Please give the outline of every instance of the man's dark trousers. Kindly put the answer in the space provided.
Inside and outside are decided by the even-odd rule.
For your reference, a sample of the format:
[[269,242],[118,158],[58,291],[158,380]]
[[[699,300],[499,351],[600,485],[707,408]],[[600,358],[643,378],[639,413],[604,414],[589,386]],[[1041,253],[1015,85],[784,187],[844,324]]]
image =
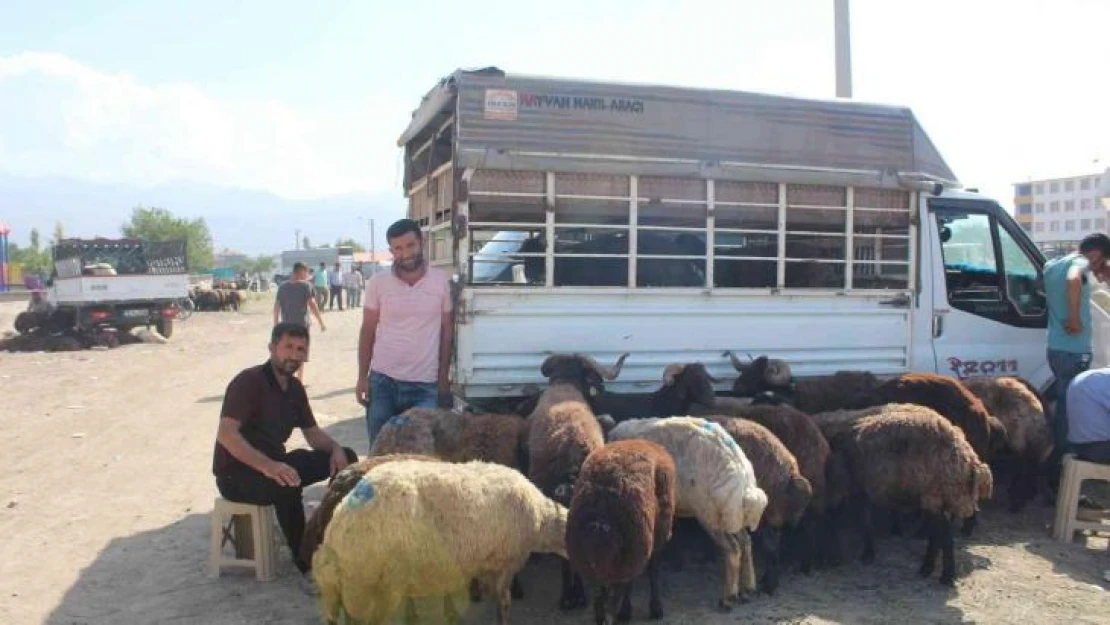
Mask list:
[[[272,505],[280,526],[293,555],[293,561],[302,573],[309,571],[311,564],[300,560],[300,548],[305,528],[305,521],[302,497],[303,488],[330,477],[330,456],[327,452],[298,449],[286,454],[280,461],[297,470],[302,485],[295,487],[283,486],[259,472],[244,465],[238,465],[232,474],[216,478],[218,490],[225,499],[235,502],[257,505]],[[343,448],[349,463],[358,462],[357,454],[349,448]]]

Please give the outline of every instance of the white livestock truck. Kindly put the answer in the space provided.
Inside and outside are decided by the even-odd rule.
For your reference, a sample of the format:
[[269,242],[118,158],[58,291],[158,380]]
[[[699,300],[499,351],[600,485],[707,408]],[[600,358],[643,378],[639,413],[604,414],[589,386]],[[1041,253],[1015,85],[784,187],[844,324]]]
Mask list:
[[657,388],[667,363],[701,361],[714,376],[730,381],[736,375],[724,351],[784,358],[800,378],[854,368],[884,375],[923,370],[957,377],[1015,374],[1050,392],[1053,378],[1046,361],[1046,304],[1041,278],[1044,259],[1025,231],[996,201],[962,187],[909,109],[849,101],[813,100],[748,93],[516,76],[492,69],[454,72],[428,92],[398,142],[404,149],[408,214],[426,229],[428,259],[455,275],[456,346],[452,366],[456,394],[473,404],[496,405],[544,384],[539,367],[548,352],[583,352],[608,365],[625,352],[631,353],[618,380],[606,386],[616,392],[643,393]]
[[16,318],[16,330],[22,333],[38,332],[85,347],[100,344],[110,346],[118,344],[117,334],[138,327],[153,327],[165,338],[172,336],[174,320],[182,303],[188,299],[189,290],[186,242],[181,240],[155,242],[132,239],[98,239],[64,239],[53,247],[53,269],[45,299],[36,298],[28,311]]

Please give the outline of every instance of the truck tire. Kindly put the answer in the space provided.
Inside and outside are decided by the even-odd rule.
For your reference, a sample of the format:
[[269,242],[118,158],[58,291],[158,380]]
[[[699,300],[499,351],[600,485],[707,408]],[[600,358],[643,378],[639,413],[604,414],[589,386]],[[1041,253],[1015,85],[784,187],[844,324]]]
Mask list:
[[174,323],[172,318],[163,316],[158,318],[158,319],[155,323],[155,329],[159,334],[168,339],[172,336]]
[[40,321],[37,314],[25,311],[18,314],[15,319],[14,323],[14,327],[17,333],[24,334],[28,333],[40,325]]

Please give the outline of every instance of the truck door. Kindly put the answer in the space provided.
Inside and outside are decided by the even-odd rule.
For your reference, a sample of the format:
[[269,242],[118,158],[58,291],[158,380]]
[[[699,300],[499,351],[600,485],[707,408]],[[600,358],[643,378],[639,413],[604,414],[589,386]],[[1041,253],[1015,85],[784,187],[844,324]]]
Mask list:
[[934,296],[933,349],[938,373],[964,378],[978,376],[1019,375],[1042,389],[1052,379],[1046,358],[1047,309],[1042,277],[1043,260],[1019,226],[994,204],[982,201],[936,198],[929,201],[929,226],[934,250],[939,247],[933,267],[937,291]]

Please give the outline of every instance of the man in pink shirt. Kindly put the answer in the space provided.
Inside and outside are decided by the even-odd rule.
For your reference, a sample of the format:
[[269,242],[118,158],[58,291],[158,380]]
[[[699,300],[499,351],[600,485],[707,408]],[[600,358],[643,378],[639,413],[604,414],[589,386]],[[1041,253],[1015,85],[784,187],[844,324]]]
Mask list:
[[356,392],[357,400],[365,406],[370,446],[387,420],[412,407],[450,407],[448,371],[453,333],[450,279],[447,273],[427,265],[423,256],[422,232],[415,220],[403,219],[391,224],[386,234],[393,260],[391,271],[377,272],[367,282],[358,352],[359,370]]

